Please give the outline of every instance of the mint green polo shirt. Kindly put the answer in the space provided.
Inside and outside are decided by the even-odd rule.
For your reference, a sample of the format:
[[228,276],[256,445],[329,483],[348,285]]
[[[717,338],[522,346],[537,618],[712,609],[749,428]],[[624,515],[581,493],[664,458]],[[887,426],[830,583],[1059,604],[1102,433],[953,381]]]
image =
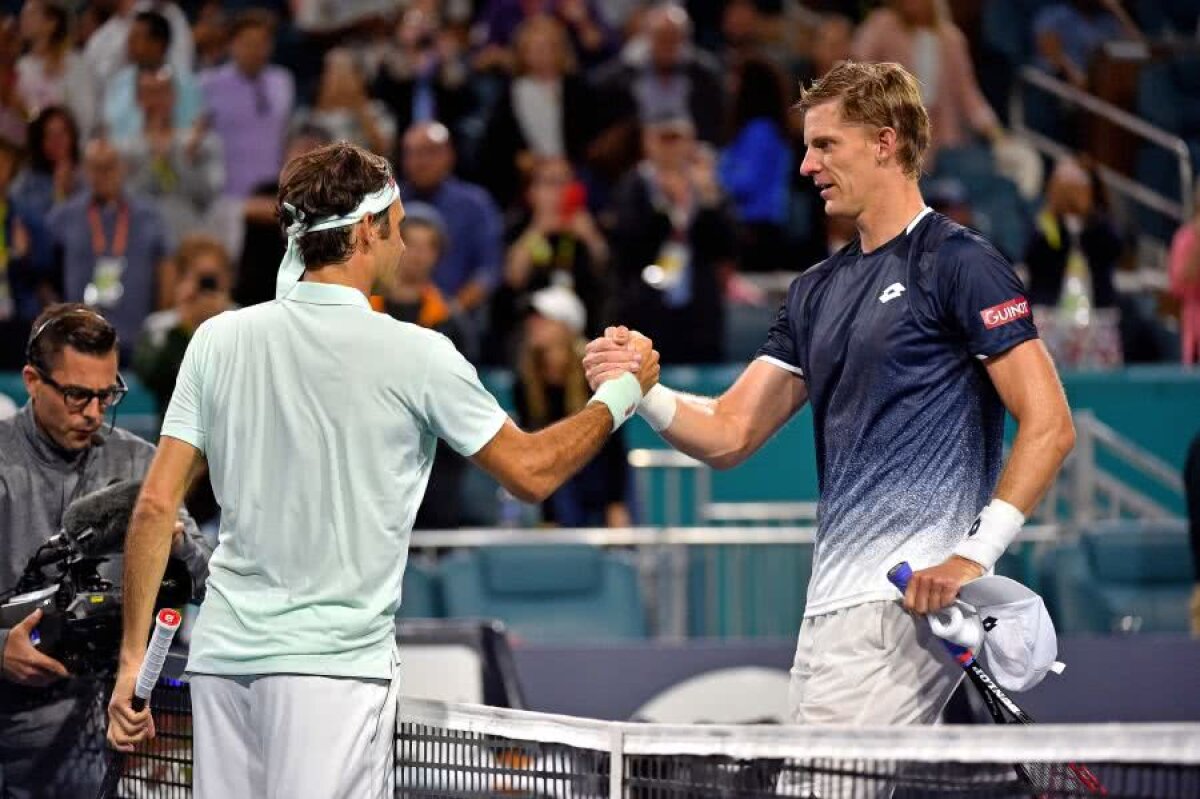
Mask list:
[[464,456],[473,455],[495,436],[508,417],[482,386],[474,369],[443,335],[373,312],[363,294],[349,287],[301,282],[283,299],[221,314],[200,326],[188,346],[161,433],[193,445],[207,457],[214,493],[222,508],[219,542],[211,560],[205,600],[192,634],[188,670],[197,673],[234,675],[288,673],[387,679],[391,676],[394,626],[412,526],[428,480],[438,437]]

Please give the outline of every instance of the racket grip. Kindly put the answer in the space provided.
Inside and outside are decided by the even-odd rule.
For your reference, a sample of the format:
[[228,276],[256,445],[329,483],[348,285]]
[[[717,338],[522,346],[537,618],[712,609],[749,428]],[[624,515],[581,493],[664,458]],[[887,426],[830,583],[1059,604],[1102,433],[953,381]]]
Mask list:
[[148,646],[146,654],[138,674],[132,705],[135,711],[142,710],[160,676],[164,664],[173,638],[181,623],[181,614],[174,609],[164,608],[158,613],[153,634]]
[[887,574],[888,579],[901,593],[905,593],[913,572],[907,561],[901,561],[891,568]]

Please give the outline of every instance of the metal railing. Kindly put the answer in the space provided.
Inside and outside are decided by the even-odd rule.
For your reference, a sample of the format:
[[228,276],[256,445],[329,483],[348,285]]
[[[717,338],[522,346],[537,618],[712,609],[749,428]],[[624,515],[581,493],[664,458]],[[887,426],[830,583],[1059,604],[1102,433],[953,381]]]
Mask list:
[[[802,618],[810,573],[816,530],[814,526],[659,527],[531,529],[480,528],[443,531],[413,531],[411,545],[415,551],[443,552],[458,549],[563,545],[627,549],[638,570],[649,629],[654,637],[677,641],[692,637],[795,636]],[[1015,545],[1018,550],[1058,541],[1060,530],[1052,525],[1027,525]]]
[[1147,142],[1158,146],[1173,154],[1177,161],[1181,188],[1181,203],[1103,164],[1095,165],[1099,178],[1111,189],[1178,222],[1189,220],[1194,212],[1193,179],[1193,164],[1186,142],[1181,138],[1150,124],[1119,107],[1081,90],[1032,66],[1021,68],[1010,102],[1010,118],[1013,131],[1025,138],[1042,153],[1057,158],[1075,155],[1074,149],[1028,127],[1025,121],[1024,102],[1027,85],[1045,92],[1058,99],[1104,119]]

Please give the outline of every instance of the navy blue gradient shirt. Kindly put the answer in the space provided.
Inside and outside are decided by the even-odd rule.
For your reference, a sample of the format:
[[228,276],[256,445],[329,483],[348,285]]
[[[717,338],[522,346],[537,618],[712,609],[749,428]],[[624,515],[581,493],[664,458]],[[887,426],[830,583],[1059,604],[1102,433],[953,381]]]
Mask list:
[[950,555],[992,493],[1001,467],[1005,409],[984,368],[983,361],[1037,336],[1024,288],[1008,262],[980,235],[926,208],[900,235],[867,255],[856,240],[794,280],[758,357],[803,377],[813,412],[820,493],[818,532],[805,616],[818,615],[865,602],[897,597],[885,576],[888,569],[902,559],[919,569],[937,564]]

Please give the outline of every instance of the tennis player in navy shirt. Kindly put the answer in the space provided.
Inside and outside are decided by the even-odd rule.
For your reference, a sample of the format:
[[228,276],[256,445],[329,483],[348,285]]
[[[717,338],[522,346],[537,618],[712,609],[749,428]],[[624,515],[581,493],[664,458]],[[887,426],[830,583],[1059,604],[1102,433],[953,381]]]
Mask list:
[[[1024,289],[1011,267],[984,237],[927,208],[917,185],[931,134],[916,79],[898,65],[842,62],[803,92],[796,111],[803,114],[806,155],[800,170],[819,186],[827,214],[853,217],[859,234],[850,244],[795,279],[757,357],[720,398],[696,398],[659,386],[645,396],[638,411],[672,446],[719,469],[743,462],[805,404],[812,404],[821,498],[813,571],[792,674],[791,713],[796,723],[913,724],[934,722],[962,675],[919,616],[951,605],[961,585],[991,570],[1053,480],[1075,439],[1071,416],[1055,369],[1036,331]],[[612,328],[589,345],[584,363],[594,385],[633,367],[631,330]],[[901,603],[885,577],[890,567],[905,559],[917,570]],[[1019,424],[1010,457],[1002,462],[1005,409]]]

